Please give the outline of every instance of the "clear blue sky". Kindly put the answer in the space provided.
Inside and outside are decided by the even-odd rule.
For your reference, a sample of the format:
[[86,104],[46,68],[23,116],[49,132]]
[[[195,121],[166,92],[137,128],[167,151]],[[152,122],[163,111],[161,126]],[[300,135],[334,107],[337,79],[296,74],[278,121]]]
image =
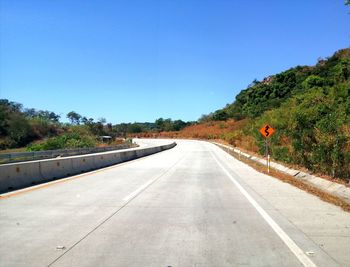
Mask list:
[[0,0],[0,97],[22,103],[26,107],[49,110],[64,115],[73,110],[84,116],[96,118],[104,117],[110,122],[154,121],[158,117],[188,120],[196,120],[201,116],[231,103],[237,94],[256,78],[260,79],[298,65],[314,65],[318,58],[332,55],[338,49],[350,46],[350,8],[345,6],[343,0],[273,0],[269,1],[223,0],[161,0],[89,1],[81,0],[38,1]]

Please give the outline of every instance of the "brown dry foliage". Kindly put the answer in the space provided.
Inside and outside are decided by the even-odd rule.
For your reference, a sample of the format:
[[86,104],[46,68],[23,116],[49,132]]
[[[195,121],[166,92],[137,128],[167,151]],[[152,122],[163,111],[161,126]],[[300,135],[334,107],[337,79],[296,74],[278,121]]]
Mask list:
[[[175,132],[149,132],[134,134],[130,135],[130,137],[157,138],[177,138],[192,139],[211,140],[215,140],[220,139],[224,140],[229,144],[236,146],[238,146],[243,149],[254,152],[258,152],[258,147],[256,146],[254,137],[243,134],[243,128],[247,125],[248,121],[244,120],[236,121],[231,119],[226,121],[214,121],[202,123],[195,124],[184,128],[183,130]],[[233,133],[235,133],[233,138],[232,135]]]

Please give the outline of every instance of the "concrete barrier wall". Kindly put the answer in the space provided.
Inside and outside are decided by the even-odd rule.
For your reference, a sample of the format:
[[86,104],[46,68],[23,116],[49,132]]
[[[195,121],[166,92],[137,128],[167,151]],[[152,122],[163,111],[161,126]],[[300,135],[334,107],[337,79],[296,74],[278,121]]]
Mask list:
[[127,144],[122,144],[113,146],[103,147],[90,148],[70,149],[64,149],[44,151],[21,152],[11,153],[0,153],[0,163],[11,163],[45,159],[54,158],[58,156],[65,157],[79,155],[105,152],[131,148],[131,144],[125,143]]
[[13,163],[0,165],[0,193],[8,192],[8,191],[22,188],[36,184],[86,172],[124,162],[160,152],[174,147],[177,144],[175,142],[166,145],[142,148],[136,148],[124,150],[113,151],[91,154],[60,158],[42,160],[26,162]]

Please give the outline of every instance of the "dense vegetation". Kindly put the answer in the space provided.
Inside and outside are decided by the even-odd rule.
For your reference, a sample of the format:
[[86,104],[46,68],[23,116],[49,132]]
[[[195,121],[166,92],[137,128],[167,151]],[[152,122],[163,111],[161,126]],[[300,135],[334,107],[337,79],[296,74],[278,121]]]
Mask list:
[[34,109],[24,109],[21,104],[9,101],[5,99],[0,99],[0,149],[19,147],[23,146],[34,140],[57,135],[63,130],[58,125],[59,116],[53,112],[45,111],[38,111]]
[[191,124],[180,120],[163,119],[163,118],[158,119],[153,123],[123,123],[114,125],[107,123],[105,119],[101,118],[96,121],[92,118],[82,116],[73,110],[66,115],[71,123],[61,123],[59,115],[53,112],[24,108],[21,104],[4,99],[0,99],[0,149],[17,148],[27,146],[27,150],[46,150],[68,148],[74,148],[93,147],[101,144],[99,136],[111,136],[114,141],[116,137],[126,137],[127,134],[145,132],[176,131],[180,130]]
[[240,120],[245,119],[245,126],[219,137],[226,139],[233,144],[238,145],[244,139],[253,137],[257,148],[262,154],[264,150],[263,138],[258,131],[266,122],[278,130],[271,138],[272,156],[276,159],[287,162],[300,164],[313,171],[319,171],[334,176],[350,178],[350,49],[343,49],[326,59],[319,59],[316,66],[299,66],[266,78],[262,81],[255,81],[246,89],[240,92],[233,103],[220,110],[201,118],[201,121],[216,121],[231,119]]

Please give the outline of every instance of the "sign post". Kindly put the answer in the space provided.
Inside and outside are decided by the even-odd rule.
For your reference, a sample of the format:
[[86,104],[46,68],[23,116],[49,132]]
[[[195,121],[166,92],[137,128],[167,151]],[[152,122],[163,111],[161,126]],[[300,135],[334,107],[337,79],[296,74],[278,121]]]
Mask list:
[[265,138],[265,156],[267,160],[267,170],[269,174],[270,172],[270,160],[269,145],[270,147],[269,137],[272,136],[275,131],[276,130],[269,125],[267,124],[263,126],[259,131]]

